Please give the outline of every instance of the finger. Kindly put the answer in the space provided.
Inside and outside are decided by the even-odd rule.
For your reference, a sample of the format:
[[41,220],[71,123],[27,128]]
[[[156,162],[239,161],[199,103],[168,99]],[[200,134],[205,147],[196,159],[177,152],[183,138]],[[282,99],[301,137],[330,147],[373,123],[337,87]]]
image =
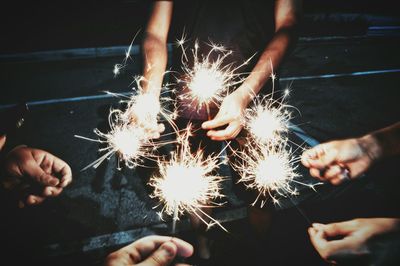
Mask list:
[[72,172],[70,166],[64,161],[55,156],[54,157],[53,165],[52,169],[53,173],[57,173],[61,175],[61,180],[60,185],[63,189],[65,187],[72,182]]
[[35,195],[29,195],[26,200],[26,204],[29,205],[37,205],[42,203],[46,198],[44,197],[39,196]]
[[321,169],[327,167],[337,159],[336,156],[336,152],[335,148],[330,144],[332,143],[328,143],[324,144],[321,144],[303,153],[304,155],[304,159],[302,159],[308,167],[320,168]]
[[335,178],[343,172],[342,167],[341,167],[338,165],[333,165],[329,167],[328,167],[324,174],[324,178],[328,180]]
[[[193,246],[190,244],[180,239],[167,236],[151,235],[153,236],[148,236],[140,239],[125,247],[126,251],[130,253],[133,251],[137,252],[142,256],[140,257],[145,257],[149,256],[152,252],[165,242],[171,241],[175,244],[178,249],[177,252],[180,256],[184,257],[188,257],[192,255],[193,251]],[[139,261],[134,261],[137,262]]]
[[178,249],[177,252],[178,255],[186,258],[192,256],[194,251],[193,246],[187,242],[175,237],[170,240],[176,245]]
[[308,230],[311,242],[314,247],[318,252],[321,256],[321,252],[325,247],[327,243],[327,242],[323,235],[323,231],[315,229],[314,227],[310,227]]
[[345,182],[351,181],[350,175],[349,171],[345,168],[341,168],[339,173],[333,177],[329,180],[333,185],[337,185],[341,184]]
[[334,259],[335,255],[341,251],[341,250],[346,249],[348,248],[348,244],[346,241],[340,240],[327,241],[324,235],[324,231],[322,230],[316,229],[312,227],[308,229],[308,231],[311,242],[314,247],[323,259],[327,260],[331,260]]
[[24,173],[31,177],[39,183],[46,186],[55,186],[59,184],[59,179],[50,174],[48,174],[36,163],[38,162],[31,160],[33,161],[29,161],[26,165],[23,165],[23,169]]
[[309,171],[311,176],[316,178],[322,181],[326,181],[325,180],[321,175],[321,173],[320,169],[314,168],[310,168],[310,170]]
[[216,116],[215,118],[209,121],[207,121],[202,124],[202,128],[205,129],[211,129],[222,126],[227,124],[233,120],[229,117],[225,116]]
[[0,151],[1,151],[6,141],[6,135],[0,135]]
[[173,242],[169,241],[165,242],[155,251],[146,259],[137,265],[148,266],[165,266],[170,264],[175,257],[177,253],[177,247]]
[[165,131],[165,127],[164,124],[158,124],[158,133],[160,133],[160,134],[164,132]]
[[345,236],[353,232],[355,228],[355,224],[354,221],[346,221],[344,222],[334,223],[323,225],[324,224],[315,223],[314,222],[313,227],[324,232],[324,234],[328,237]]
[[214,131],[216,130],[211,130],[207,132],[207,136],[214,140],[223,140],[233,138],[239,133],[241,128],[240,125],[239,125],[235,123],[231,123],[228,127],[222,130]]
[[43,196],[48,197],[55,197],[59,195],[60,195],[63,190],[63,188],[62,187],[58,187],[48,186],[44,188],[43,192]]

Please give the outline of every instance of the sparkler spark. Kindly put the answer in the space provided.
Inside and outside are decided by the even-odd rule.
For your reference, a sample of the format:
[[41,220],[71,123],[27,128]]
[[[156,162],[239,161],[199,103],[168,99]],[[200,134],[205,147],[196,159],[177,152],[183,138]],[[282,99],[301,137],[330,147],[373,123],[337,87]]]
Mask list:
[[[192,48],[193,66],[190,66],[185,47],[184,46],[185,40],[183,35],[181,39],[177,41],[177,46],[181,47],[183,56],[181,61],[184,74],[183,80],[178,80],[178,83],[183,83],[185,93],[179,96],[181,99],[189,101],[193,104],[196,104],[198,109],[201,109],[205,104],[208,110],[209,104],[213,103],[216,105],[223,100],[223,97],[232,89],[237,85],[243,83],[245,73],[236,73],[240,68],[249,63],[252,57],[247,60],[237,67],[233,67],[233,64],[225,64],[226,59],[232,54],[232,50],[226,50],[223,46],[211,43],[211,48],[207,55],[203,55],[199,56],[199,45],[197,41],[195,43],[193,50]],[[215,55],[216,59],[210,58]]]
[[[153,187],[154,191],[151,197],[158,199],[163,206],[160,216],[164,213],[168,215],[174,215],[173,220],[176,221],[180,215],[186,212],[196,215],[202,221],[210,227],[216,224],[226,231],[226,229],[217,221],[203,211],[202,208],[209,208],[223,205],[214,201],[215,199],[224,197],[220,191],[223,178],[214,174],[213,171],[216,171],[222,162],[218,162],[218,156],[208,156],[206,159],[202,150],[200,148],[194,155],[190,151],[190,145],[188,139],[190,132],[189,127],[178,142],[180,147],[172,154],[172,158],[168,161],[159,161],[159,175],[155,175],[149,180],[149,185]],[[208,223],[203,216],[210,220]]]
[[260,145],[248,144],[244,151],[235,152],[240,159],[236,162],[232,163],[232,167],[240,173],[240,178],[239,182],[243,182],[248,189],[255,189],[259,191],[258,196],[252,204],[254,206],[260,197],[262,196],[261,207],[265,205],[268,196],[272,199],[274,203],[279,203],[278,197],[281,196],[286,197],[294,195],[297,195],[297,190],[292,186],[292,182],[298,182],[294,179],[299,176],[296,172],[295,162],[299,160],[299,158],[294,158],[289,150],[285,150],[285,145],[281,145],[276,147],[272,147],[268,145]]
[[281,135],[288,132],[289,128],[289,122],[291,118],[291,113],[288,109],[290,106],[285,105],[281,102],[276,101],[271,98],[265,98],[259,102],[255,101],[256,103],[251,107],[246,109],[244,113],[245,127],[254,139],[263,143],[273,144],[281,140]]
[[121,64],[115,64],[113,70],[114,77],[116,77],[120,74],[121,70],[127,66],[127,62],[131,57],[131,52],[133,45],[134,42],[136,38],[140,32],[140,30],[138,30],[134,36],[128,48],[125,52],[125,57]]
[[118,169],[121,169],[120,164],[121,160],[128,168],[133,168],[141,164],[145,158],[150,159],[154,158],[153,151],[160,146],[167,144],[162,142],[156,142],[149,139],[144,129],[124,122],[121,118],[123,114],[121,110],[111,110],[109,116],[109,124],[111,129],[108,133],[104,133],[97,129],[93,131],[100,139],[93,139],[77,135],[75,137],[100,143],[107,145],[99,150],[101,152],[105,152],[102,156],[81,170],[85,170],[91,167],[97,168],[104,160],[109,159],[116,153],[118,156]]

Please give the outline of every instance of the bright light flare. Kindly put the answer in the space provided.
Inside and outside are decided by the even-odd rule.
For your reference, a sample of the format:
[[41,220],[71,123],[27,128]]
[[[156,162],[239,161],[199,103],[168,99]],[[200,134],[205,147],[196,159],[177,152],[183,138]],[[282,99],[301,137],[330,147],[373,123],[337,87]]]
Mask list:
[[296,195],[297,193],[296,189],[292,187],[291,183],[298,175],[296,172],[296,167],[294,164],[297,159],[292,157],[290,151],[285,150],[284,145],[277,147],[272,147],[268,145],[260,145],[248,144],[244,150],[236,153],[239,158],[232,166],[239,173],[240,177],[239,181],[245,184],[247,188],[259,191],[258,196],[252,204],[254,206],[260,197],[262,198],[261,203],[261,208],[267,202],[268,196],[272,199],[274,203],[279,203],[278,198],[280,196],[286,197],[290,195]]
[[207,55],[202,55],[204,54],[199,55],[199,45],[196,40],[192,54],[193,64],[189,64],[188,57],[184,45],[186,41],[183,34],[181,39],[177,41],[177,45],[181,47],[183,56],[181,61],[184,79],[178,81],[178,83],[183,83],[185,93],[180,96],[181,98],[195,104],[199,110],[205,105],[208,107],[211,103],[218,105],[229,92],[230,89],[234,89],[237,85],[243,82],[245,73],[238,73],[239,69],[250,62],[251,58],[250,58],[237,67],[233,67],[233,64],[226,64],[226,60],[233,52],[220,45],[214,44],[208,44],[211,48]]
[[[190,133],[188,128],[178,142],[179,148],[171,154],[172,156],[169,161],[159,161],[159,174],[150,178],[149,185],[153,187],[154,191],[151,196],[158,199],[163,207],[160,213],[160,217],[164,213],[175,216],[173,218],[175,222],[181,214],[187,212],[195,215],[209,227],[218,224],[222,229],[226,230],[221,224],[203,211],[202,208],[208,208],[220,206],[224,203],[215,203],[215,199],[224,197],[220,191],[223,178],[214,173],[219,167],[222,162],[219,162],[219,156],[209,156],[205,159],[203,151],[199,149],[194,155],[190,151],[190,145],[188,139]],[[205,217],[211,221],[206,221]]]
[[245,127],[254,139],[261,142],[266,143],[273,144],[281,139],[281,134],[287,133],[289,129],[289,122],[291,118],[291,113],[288,109],[288,106],[284,105],[280,102],[277,102],[271,99],[265,99],[258,103],[246,109],[244,115],[245,123]]

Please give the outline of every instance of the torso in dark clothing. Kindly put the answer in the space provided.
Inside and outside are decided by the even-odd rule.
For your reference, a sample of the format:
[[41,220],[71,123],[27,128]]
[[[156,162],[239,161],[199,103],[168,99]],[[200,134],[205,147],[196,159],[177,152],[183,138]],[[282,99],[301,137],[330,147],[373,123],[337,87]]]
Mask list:
[[[258,60],[259,56],[273,36],[275,29],[274,9],[275,1],[271,0],[237,1],[225,1],[195,0],[191,1],[177,0],[174,3],[173,15],[169,38],[169,42],[176,42],[182,35],[185,31],[187,42],[184,44],[187,49],[189,57],[188,65],[191,65],[193,58],[190,51],[194,46],[196,39],[199,44],[199,56],[207,54],[211,48],[208,44],[212,43],[224,46],[227,49],[233,51],[232,55],[228,56],[224,61],[224,65],[233,64],[232,67],[238,66],[252,56],[255,55],[248,65],[237,70],[242,73],[247,73],[251,71]],[[187,118],[192,118],[202,120],[207,119],[207,115],[204,110],[193,107],[193,110],[184,110],[182,115]],[[173,52],[173,70],[178,73],[182,73],[182,56],[181,49],[175,48]],[[217,110],[216,106],[211,106],[211,113],[215,114]],[[218,52],[213,54],[218,57]]]

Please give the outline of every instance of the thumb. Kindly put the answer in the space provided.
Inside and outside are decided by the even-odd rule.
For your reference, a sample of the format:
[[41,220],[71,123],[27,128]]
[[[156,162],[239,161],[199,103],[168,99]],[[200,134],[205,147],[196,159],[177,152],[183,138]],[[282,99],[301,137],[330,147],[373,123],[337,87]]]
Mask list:
[[177,253],[177,247],[173,242],[169,241],[164,243],[145,260],[137,265],[140,266],[166,266],[170,264],[173,260],[175,257]]
[[312,226],[318,230],[322,230],[324,233],[326,237],[346,236],[346,235],[350,234],[354,231],[355,227],[355,224],[352,219],[351,221],[347,221],[335,223],[328,224],[324,225],[316,223],[312,224],[314,225]]
[[217,114],[217,116],[213,119],[209,121],[207,121],[202,124],[202,128],[205,129],[212,129],[217,127],[222,126],[230,122],[231,119],[226,116],[221,116]]

